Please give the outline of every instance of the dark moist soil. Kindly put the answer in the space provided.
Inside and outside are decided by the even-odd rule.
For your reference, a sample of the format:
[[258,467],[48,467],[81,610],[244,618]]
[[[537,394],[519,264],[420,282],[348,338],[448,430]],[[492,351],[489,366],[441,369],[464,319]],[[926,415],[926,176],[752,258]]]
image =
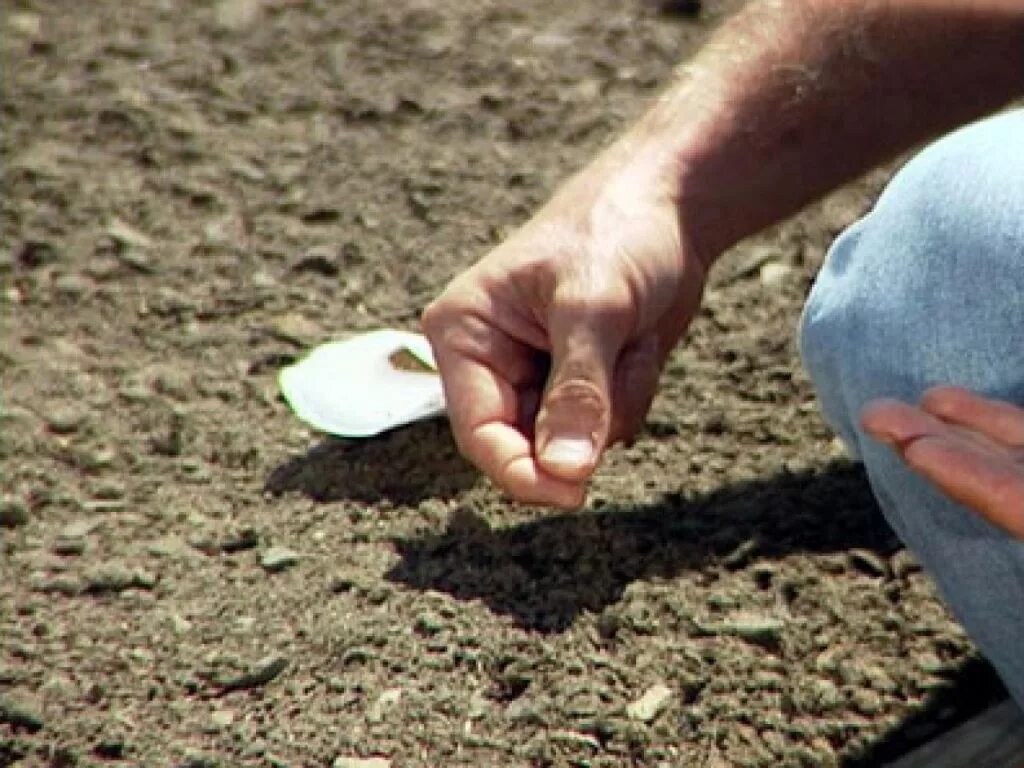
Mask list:
[[46,3],[11,0],[3,13],[2,159],[0,513],[0,764],[234,766],[831,766],[861,759],[947,688],[974,652],[915,563],[882,524],[860,471],[849,463],[819,417],[792,335],[801,303],[831,237],[866,208],[886,176],[881,172],[728,256],[713,275],[706,307],[671,360],[646,430],[633,446],[613,449],[595,481],[587,508],[571,514],[513,505],[459,458],[443,420],[362,442],[327,439],[298,423],[276,392],[276,372],[319,342],[382,326],[415,329],[419,312],[452,276],[494,245],[645,106],[730,7],[711,3],[697,19],[663,14],[640,2],[319,2],[312,0]]

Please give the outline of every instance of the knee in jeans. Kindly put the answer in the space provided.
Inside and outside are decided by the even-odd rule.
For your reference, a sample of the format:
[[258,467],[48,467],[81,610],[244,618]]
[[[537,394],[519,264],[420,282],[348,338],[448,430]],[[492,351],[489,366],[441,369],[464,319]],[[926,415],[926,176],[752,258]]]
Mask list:
[[827,418],[857,453],[863,440],[856,423],[865,402],[884,395],[914,401],[930,386],[955,383],[994,396],[1020,395],[1022,375],[1020,361],[1024,302],[1024,152],[1020,152],[1017,131],[1024,136],[1024,111],[995,118],[957,133],[929,147],[896,175],[870,214],[846,231],[835,243],[809,296],[801,327],[801,349]]

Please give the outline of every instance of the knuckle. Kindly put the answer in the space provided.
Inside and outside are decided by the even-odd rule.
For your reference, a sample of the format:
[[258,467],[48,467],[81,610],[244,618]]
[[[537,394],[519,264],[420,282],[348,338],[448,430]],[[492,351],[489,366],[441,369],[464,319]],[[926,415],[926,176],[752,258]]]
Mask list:
[[583,427],[595,438],[606,435],[610,424],[610,403],[607,394],[591,381],[582,379],[570,379],[553,385],[545,398],[543,406],[538,416],[537,425],[539,431],[557,431],[569,423],[577,428]]
[[421,324],[427,335],[435,335],[441,327],[447,323],[446,319],[450,313],[447,300],[442,296],[429,303],[424,309],[421,315]]

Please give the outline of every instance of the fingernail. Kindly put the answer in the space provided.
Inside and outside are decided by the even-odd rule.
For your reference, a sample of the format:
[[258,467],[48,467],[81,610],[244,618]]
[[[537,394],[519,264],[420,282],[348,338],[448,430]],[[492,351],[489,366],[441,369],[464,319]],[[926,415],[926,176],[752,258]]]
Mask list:
[[546,463],[553,464],[572,469],[578,469],[589,465],[593,462],[594,447],[590,438],[573,436],[556,436],[549,441],[544,450],[543,457]]

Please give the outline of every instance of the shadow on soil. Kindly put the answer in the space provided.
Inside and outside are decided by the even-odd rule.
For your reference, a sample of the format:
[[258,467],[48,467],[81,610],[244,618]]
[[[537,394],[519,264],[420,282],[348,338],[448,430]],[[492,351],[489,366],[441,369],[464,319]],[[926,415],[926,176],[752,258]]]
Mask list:
[[396,505],[415,504],[427,498],[450,498],[472,485],[479,475],[459,454],[446,420],[436,419],[395,430],[372,440],[346,440],[338,438],[326,438],[303,455],[291,458],[271,472],[263,489],[276,495],[296,490],[315,500],[323,502],[353,500],[376,503],[386,499]]
[[[600,612],[620,599],[626,586],[637,580],[673,576],[686,570],[714,575],[716,569],[740,568],[754,558],[775,558],[797,552],[843,552],[859,548],[888,556],[901,546],[879,512],[861,468],[841,461],[815,473],[779,476],[762,481],[746,482],[696,498],[669,498],[657,505],[625,509],[613,507],[552,516],[522,525],[495,529],[471,512],[456,513],[443,534],[394,541],[402,561],[387,574],[387,579],[418,589],[440,590],[460,599],[481,599],[495,612],[512,617],[523,627],[546,633],[564,631],[583,611]],[[923,709],[859,753],[844,760],[841,768],[869,768],[885,765],[1006,697],[1006,691],[988,663],[976,658],[949,672],[949,687],[938,690]]]
[[619,600],[626,586],[637,580],[673,576],[685,570],[713,574],[716,567],[739,568],[752,558],[772,558],[795,552],[830,552],[861,548],[891,554],[899,545],[875,506],[861,469],[838,463],[814,474],[788,475],[738,484],[698,498],[670,497],[658,504],[632,508],[608,507],[554,515],[509,528],[493,528],[470,511],[455,512],[444,533],[393,542],[403,560],[387,574],[389,579],[412,587],[444,591],[460,599],[482,599],[494,612],[512,617],[523,627],[540,632],[562,632],[583,611],[599,612]]
[[949,673],[948,685],[934,693],[924,708],[907,719],[877,741],[870,744],[862,752],[843,761],[840,768],[875,768],[886,765],[905,755],[1007,698],[1008,693],[990,665],[982,659],[975,657]]

